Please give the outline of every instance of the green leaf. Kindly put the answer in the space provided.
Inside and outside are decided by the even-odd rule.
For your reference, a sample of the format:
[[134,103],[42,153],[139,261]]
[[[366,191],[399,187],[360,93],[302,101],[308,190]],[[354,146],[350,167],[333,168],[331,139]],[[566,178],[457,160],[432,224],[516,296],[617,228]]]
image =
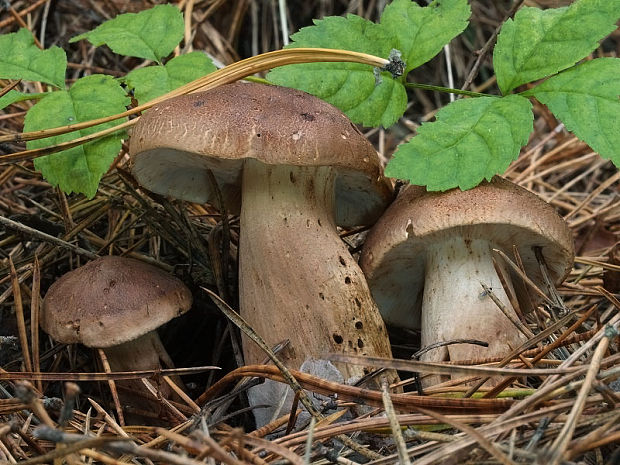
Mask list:
[[63,89],[65,85],[65,74],[67,63],[65,52],[61,48],[54,46],[46,50],[39,49],[35,44],[33,34],[23,27],[19,32],[0,35],[0,79],[19,79],[42,82],[54,85]]
[[386,6],[381,16],[380,25],[389,31],[396,41],[390,45],[401,52],[403,59],[407,65],[405,74],[428,61],[441,51],[444,46],[467,27],[471,11],[466,0],[446,0],[434,2],[424,8],[409,0],[396,0],[390,4]]
[[134,96],[140,103],[144,103],[216,70],[216,68],[207,55],[199,51],[195,51],[187,54],[176,57],[167,62],[165,66],[159,65],[142,68],[132,71],[126,76],[125,80],[130,88],[134,89]]
[[9,92],[4,95],[0,97],[0,110],[20,100],[25,94],[14,90],[10,90]]
[[426,185],[429,190],[445,190],[456,187],[466,190],[474,187],[485,179],[489,180],[496,174],[503,173],[508,166],[519,154],[519,150],[527,141],[533,126],[533,116],[529,100],[519,95],[511,95],[503,98],[493,97],[484,97],[458,100],[448,105],[439,111],[435,122],[423,124],[418,130],[417,135],[408,142],[400,146],[384,171],[387,176],[409,180],[412,184]]
[[554,115],[564,123],[565,127],[589,145],[603,157],[611,159],[616,166],[620,166],[620,58],[599,58],[584,63],[550,78],[521,95],[533,96],[550,108]]
[[598,42],[614,30],[620,14],[620,0],[579,0],[569,7],[543,10],[535,8],[521,8],[513,18],[506,21],[501,30],[494,51],[493,62],[498,85],[502,93],[506,94],[518,86],[556,73],[570,67],[589,54],[598,46]]
[[[273,69],[266,78],[276,84],[300,89],[317,96],[338,107],[354,121],[369,126],[390,126],[402,115],[406,107],[406,93],[402,84],[394,80],[386,73],[382,73],[381,82],[377,85],[371,67],[365,65],[352,63],[310,63],[312,64],[291,65]],[[385,34],[378,25],[355,15],[345,17],[328,17],[322,20],[315,20],[315,26],[303,28],[291,37],[295,42],[289,47],[306,47],[337,48],[374,54],[380,56],[388,56],[391,49],[389,45],[391,38]]]
[[128,13],[120,15],[102,24],[93,30],[72,38],[69,42],[75,42],[87,38],[95,47],[105,44],[118,54],[143,58],[155,61],[159,61],[173,51],[183,37],[184,27],[183,17],[179,9],[169,4],[164,4],[136,13]]
[[[131,101],[113,77],[101,75],[92,75],[80,79],[67,91],[53,92],[30,109],[25,118],[24,131],[33,131],[76,123],[123,112]],[[99,181],[119,152],[121,145],[121,134],[113,134],[74,148],[51,155],[35,159],[35,166],[52,185],[58,185],[64,192],[79,192],[91,197],[95,195]],[[79,131],[43,139],[27,142],[27,149],[33,149],[45,147],[74,139],[118,124],[123,120],[117,120]]]
[[[352,14],[342,17],[328,17],[316,21],[314,26],[303,28],[291,37],[295,42],[288,47],[314,47],[349,50],[367,53],[388,58],[392,48],[400,51],[407,64],[406,72],[432,58],[449,40],[465,28],[470,11],[465,0],[444,0],[423,8],[409,0],[395,0],[384,11],[379,25]],[[369,126],[391,126],[405,111],[407,100],[406,92],[402,82],[404,78],[395,81],[389,73],[382,73],[380,83],[376,82],[373,69],[365,65],[349,63],[314,63],[310,64],[291,65],[274,69],[268,74],[267,79],[276,84],[297,88],[317,96],[335,105],[347,114],[354,122]]]
[[31,100],[38,100],[44,98],[52,93],[47,92],[39,93],[25,93],[13,90],[11,90],[0,98],[0,109],[5,108],[10,105],[17,102]]

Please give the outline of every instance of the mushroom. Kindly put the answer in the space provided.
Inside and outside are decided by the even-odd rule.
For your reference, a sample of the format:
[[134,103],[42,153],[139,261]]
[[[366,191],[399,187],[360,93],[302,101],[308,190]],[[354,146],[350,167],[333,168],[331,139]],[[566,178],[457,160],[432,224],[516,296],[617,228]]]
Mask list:
[[[335,107],[306,93],[289,88],[251,83],[235,83],[204,92],[174,98],[154,106],[142,116],[133,130],[130,142],[132,173],[142,186],[159,194],[196,202],[210,202],[214,189],[208,182],[207,170],[212,170],[230,210],[240,209],[239,282],[241,315],[270,346],[287,339],[291,342],[279,356],[288,367],[298,369],[308,357],[321,358],[327,351],[390,357],[391,352],[385,327],[358,265],[339,236],[337,225],[347,227],[370,224],[376,220],[392,198],[391,184],[382,176],[378,157],[373,147],[350,121]],[[243,348],[246,364],[261,363],[265,356],[250,340],[244,340]],[[344,379],[365,374],[364,367],[339,365]],[[239,185],[242,200],[239,208]]]
[[80,343],[89,347],[103,349],[112,370],[119,371],[151,370],[161,368],[160,359],[166,366],[172,366],[172,362],[156,331],[159,326],[184,313],[191,307],[192,297],[190,290],[179,280],[156,267],[134,259],[115,256],[105,256],[96,259],[64,275],[52,284],[46,294],[43,302],[40,325],[54,340],[65,343]]
[[528,277],[540,285],[544,281],[533,248],[540,247],[552,279],[560,283],[572,267],[574,252],[572,236],[568,226],[550,205],[534,194],[500,177],[496,178],[468,191],[427,192],[422,186],[406,187],[369,233],[362,251],[360,262],[374,297],[387,324],[421,330],[421,347],[438,342],[472,338],[488,342],[488,348],[467,344],[454,344],[431,350],[422,358],[428,361],[465,360],[504,356],[527,339],[492,300],[481,285],[488,286],[514,319],[518,319],[506,292],[516,297],[520,307],[526,308],[526,291],[518,279],[512,279],[501,259],[497,261],[507,288],[503,287],[493,262],[493,249],[499,249],[510,255],[516,245]]

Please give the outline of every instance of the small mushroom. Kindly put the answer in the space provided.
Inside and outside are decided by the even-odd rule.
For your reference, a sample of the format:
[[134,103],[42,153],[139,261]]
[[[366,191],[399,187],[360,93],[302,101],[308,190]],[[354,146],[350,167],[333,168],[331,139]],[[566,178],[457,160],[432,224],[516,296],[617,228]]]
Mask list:
[[161,342],[156,330],[159,326],[184,313],[191,307],[192,297],[190,290],[178,279],[153,266],[138,260],[115,256],[104,256],[65,274],[51,285],[44,298],[41,314],[41,326],[54,340],[65,343],[80,343],[89,347],[103,349],[113,371],[153,370],[161,368],[160,359],[166,366],[172,366],[172,362]]
[[[338,234],[337,225],[346,227],[369,224],[376,220],[392,198],[391,185],[381,174],[381,167],[374,148],[344,114],[328,103],[301,91],[275,86],[246,83],[235,83],[204,92],[174,98],[156,105],[143,115],[133,131],[130,142],[132,172],[142,186],[157,193],[195,202],[210,202],[214,190],[208,181],[207,169],[212,171],[231,211],[240,211],[239,279],[241,316],[272,346],[288,338],[290,345],[280,356],[288,367],[298,369],[308,357],[321,358],[327,351],[390,357],[391,352],[385,326],[372,299],[362,272]],[[244,344],[245,363],[261,363],[265,356],[257,346],[246,340]],[[364,367],[339,365],[344,378],[364,375]]]
[[518,320],[506,292],[516,296],[522,310],[528,310],[526,294],[520,279],[513,279],[500,258],[497,263],[506,279],[507,291],[503,287],[493,263],[493,249],[499,249],[511,256],[515,245],[522,259],[527,276],[542,287],[543,279],[533,248],[540,247],[552,279],[559,284],[571,269],[574,256],[572,235],[567,225],[550,205],[534,194],[504,179],[497,177],[469,191],[427,192],[423,187],[411,186],[405,188],[368,235],[359,263],[367,277],[373,295],[387,324],[421,330],[422,347],[438,342],[460,339],[475,339],[488,342],[488,348],[469,344],[453,344],[429,351],[423,358],[428,361],[465,360],[504,356],[524,342],[525,337],[484,291],[482,284],[488,286],[514,318]]

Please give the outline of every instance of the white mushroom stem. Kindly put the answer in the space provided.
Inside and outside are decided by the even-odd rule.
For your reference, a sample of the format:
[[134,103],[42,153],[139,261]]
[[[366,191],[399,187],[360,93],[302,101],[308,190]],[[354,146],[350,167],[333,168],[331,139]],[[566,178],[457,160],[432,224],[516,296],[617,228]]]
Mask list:
[[[330,167],[273,166],[250,160],[245,162],[243,175],[240,250],[240,307],[242,316],[270,346],[287,339],[291,340],[288,348],[279,355],[288,367],[298,369],[308,357],[320,358],[330,352],[392,357],[386,330],[361,270],[338,235],[334,220],[334,175]],[[244,340],[245,360],[247,364],[262,363],[266,356],[253,342]],[[365,367],[350,365],[339,366],[344,379],[365,374]]]
[[[487,342],[489,348],[468,344],[455,344],[432,350],[425,354],[423,359],[428,361],[465,360],[504,356],[524,342],[525,338],[516,327],[483,290],[481,283],[489,287],[506,308],[516,316],[493,265],[492,256],[492,243],[482,239],[466,239],[453,235],[427,247],[427,255],[422,312],[422,347],[438,342],[459,339],[475,339]],[[512,285],[509,281],[510,292],[514,293]]]

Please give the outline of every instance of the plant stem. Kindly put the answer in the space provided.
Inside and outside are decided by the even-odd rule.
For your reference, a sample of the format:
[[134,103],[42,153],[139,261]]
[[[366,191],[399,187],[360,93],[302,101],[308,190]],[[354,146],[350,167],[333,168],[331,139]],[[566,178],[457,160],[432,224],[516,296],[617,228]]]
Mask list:
[[488,94],[471,91],[457,89],[439,86],[430,85],[411,82],[408,82],[403,85],[410,88],[417,88],[425,90],[429,90],[441,92],[448,93],[463,95],[473,97],[478,97],[493,96],[490,94]]

